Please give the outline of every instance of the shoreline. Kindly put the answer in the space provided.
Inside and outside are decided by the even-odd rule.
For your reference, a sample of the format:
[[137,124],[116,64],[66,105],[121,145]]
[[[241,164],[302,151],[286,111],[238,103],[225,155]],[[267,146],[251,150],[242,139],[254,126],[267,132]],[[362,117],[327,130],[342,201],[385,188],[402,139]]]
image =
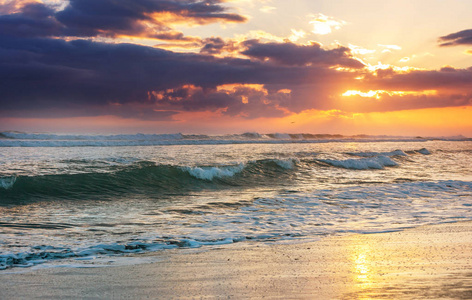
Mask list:
[[324,237],[319,241],[288,244],[266,244],[258,245],[247,243],[224,245],[207,249],[195,249],[161,252],[146,254],[159,261],[132,265],[91,268],[41,268],[19,273],[0,273],[0,284],[1,298],[16,299],[46,298],[51,299],[78,298],[96,299],[109,298],[156,298],[160,299],[179,298],[254,298],[357,299],[372,298],[419,299],[423,298],[472,299],[472,221],[459,222],[429,225],[394,232]]

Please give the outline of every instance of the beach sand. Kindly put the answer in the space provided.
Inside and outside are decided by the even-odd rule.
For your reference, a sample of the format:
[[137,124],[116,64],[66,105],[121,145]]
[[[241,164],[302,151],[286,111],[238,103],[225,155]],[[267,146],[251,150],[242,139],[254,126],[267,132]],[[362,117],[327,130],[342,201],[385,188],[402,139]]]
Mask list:
[[319,242],[267,245],[243,243],[196,250],[171,250],[147,255],[159,256],[159,262],[125,266],[93,268],[44,268],[17,274],[0,272],[0,299],[63,299],[67,298],[108,299],[173,299],[227,298],[238,299],[253,298],[278,299],[472,299],[472,222],[459,222],[408,229],[400,232],[369,234],[357,234],[322,238]]

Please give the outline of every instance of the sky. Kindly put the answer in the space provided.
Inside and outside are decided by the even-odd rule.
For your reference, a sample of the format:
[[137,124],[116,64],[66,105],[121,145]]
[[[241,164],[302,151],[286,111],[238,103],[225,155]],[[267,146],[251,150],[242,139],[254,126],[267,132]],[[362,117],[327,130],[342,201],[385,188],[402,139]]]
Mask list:
[[353,134],[416,136],[472,136],[472,24],[470,20],[471,0],[257,0],[23,0],[0,0],[0,129],[32,132],[85,133],[201,133],[212,134],[254,132]]

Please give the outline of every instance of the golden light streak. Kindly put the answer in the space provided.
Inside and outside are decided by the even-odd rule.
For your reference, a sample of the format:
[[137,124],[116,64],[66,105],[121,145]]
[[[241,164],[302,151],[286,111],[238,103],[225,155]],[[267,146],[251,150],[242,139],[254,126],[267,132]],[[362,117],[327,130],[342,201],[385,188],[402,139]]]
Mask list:
[[392,65],[388,64],[384,64],[380,62],[376,65],[372,65],[367,63],[363,63],[366,65],[367,70],[374,73],[378,70],[385,70],[390,69],[398,73],[408,73],[412,71],[421,70],[425,70],[425,69],[413,67],[406,66],[404,67],[399,67]]
[[287,39],[286,38],[274,35],[265,31],[261,30],[252,30],[245,34],[239,34],[235,36],[235,41],[240,43],[245,41],[249,39],[262,39],[281,43],[285,41]]
[[292,91],[289,89],[280,89],[282,90],[278,90],[277,93],[290,94]]
[[239,89],[250,89],[262,92],[265,94],[263,95],[268,95],[268,91],[265,89],[263,84],[224,84],[226,85],[221,85],[217,87],[217,92],[222,92],[220,91],[234,93]]
[[341,95],[345,97],[354,96],[358,96],[368,98],[374,98],[379,99],[383,96],[381,95],[398,96],[408,96],[413,95],[411,96],[429,95],[427,96],[433,95],[437,95],[437,90],[412,91],[397,91],[375,90],[371,90],[367,92],[363,92],[356,90],[349,90],[344,93]]
[[378,46],[386,49],[393,50],[400,50],[403,48],[397,45],[388,45],[378,44]]

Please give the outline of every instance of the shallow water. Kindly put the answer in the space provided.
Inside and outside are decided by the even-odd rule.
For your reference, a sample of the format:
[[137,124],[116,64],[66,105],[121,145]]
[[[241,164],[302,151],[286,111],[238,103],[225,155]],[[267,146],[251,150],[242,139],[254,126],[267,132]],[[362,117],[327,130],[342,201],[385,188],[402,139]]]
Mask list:
[[[239,242],[250,240],[263,243],[305,239],[311,240],[330,234],[381,232],[422,225],[472,219],[472,142],[468,140],[453,141],[382,138],[360,139],[307,139],[290,136],[229,136],[220,137],[168,135],[162,136],[91,136],[23,135],[0,139],[0,269],[33,265],[63,258],[87,259],[102,256]],[[76,145],[76,141],[96,144],[85,146]]]

